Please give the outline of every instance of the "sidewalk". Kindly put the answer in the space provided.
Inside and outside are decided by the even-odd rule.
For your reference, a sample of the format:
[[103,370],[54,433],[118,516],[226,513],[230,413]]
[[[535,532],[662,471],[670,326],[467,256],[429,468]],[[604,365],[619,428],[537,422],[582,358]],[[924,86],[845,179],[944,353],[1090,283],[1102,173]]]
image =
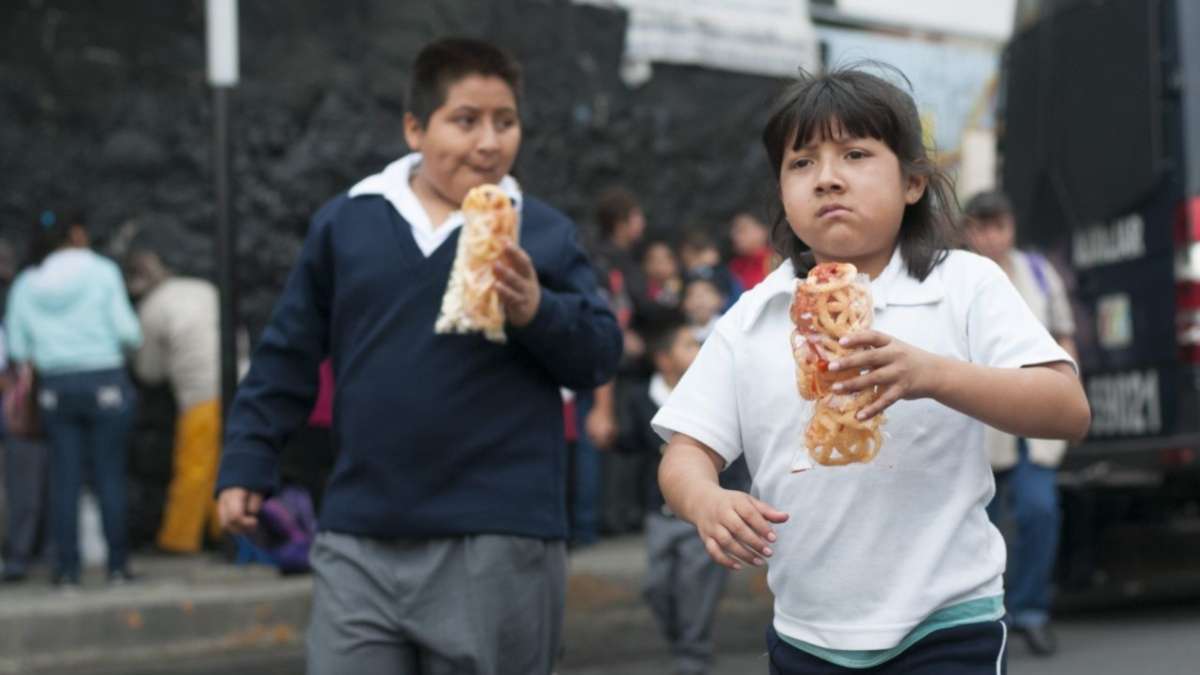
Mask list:
[[[87,573],[82,590],[67,592],[51,588],[44,576],[16,586],[0,586],[0,675],[60,671],[109,673],[198,656],[301,651],[310,605],[311,582],[308,577],[280,577],[272,568],[228,565],[214,556],[182,557],[138,556],[132,562],[140,580],[128,586],[108,588],[97,569]],[[609,540],[572,554],[568,581],[564,668],[596,667],[665,654],[666,648],[640,595],[645,559],[640,536]],[[759,649],[770,613],[770,597],[761,571],[731,574],[715,633],[718,652]]]

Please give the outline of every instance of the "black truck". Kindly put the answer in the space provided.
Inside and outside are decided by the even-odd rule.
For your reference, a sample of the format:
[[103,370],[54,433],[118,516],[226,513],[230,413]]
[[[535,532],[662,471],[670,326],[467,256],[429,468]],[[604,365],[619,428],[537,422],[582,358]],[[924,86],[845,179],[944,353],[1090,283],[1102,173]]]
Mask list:
[[1189,0],[1019,0],[1015,32],[1004,53],[998,104],[998,133],[1001,185],[1014,201],[1021,244],[1044,250],[1064,272],[1073,293],[1081,367],[1094,418],[1087,440],[1069,451],[1060,474],[1064,521],[1058,580],[1062,589],[1107,589],[1121,595],[1179,591],[1200,569],[1200,197],[1200,3]]

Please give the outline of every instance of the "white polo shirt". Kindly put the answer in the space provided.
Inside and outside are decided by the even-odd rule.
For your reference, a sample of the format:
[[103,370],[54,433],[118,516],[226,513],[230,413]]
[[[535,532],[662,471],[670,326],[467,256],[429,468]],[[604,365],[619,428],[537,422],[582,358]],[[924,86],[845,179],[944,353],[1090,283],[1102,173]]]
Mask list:
[[[789,337],[792,327],[788,311],[794,287],[793,266],[787,261],[761,284],[743,295],[721,321],[652,424],[664,439],[679,431],[707,444],[730,463],[744,452],[753,478],[752,494],[792,516],[776,528],[778,537],[767,577],[776,599],[774,625],[779,634],[831,650],[874,650],[891,648],[934,611],[957,603],[1001,595],[1006,555],[1002,538],[984,513],[995,489],[983,442],[984,424],[930,399],[897,402],[886,411],[883,448],[873,462],[839,467],[812,466],[802,439],[814,405],[797,394]],[[907,275],[898,249],[885,269],[871,284],[876,329],[930,352],[992,367],[1012,367],[1071,360],[1036,319],[1001,269],[988,259],[963,251],[952,251],[922,283]],[[797,463],[808,470],[791,472]]]

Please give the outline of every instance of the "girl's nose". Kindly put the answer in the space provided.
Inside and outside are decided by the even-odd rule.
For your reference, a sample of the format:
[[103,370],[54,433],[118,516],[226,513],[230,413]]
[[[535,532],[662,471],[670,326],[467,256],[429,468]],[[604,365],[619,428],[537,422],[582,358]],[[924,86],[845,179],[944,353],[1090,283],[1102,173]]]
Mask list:
[[817,177],[816,190],[817,194],[838,193],[843,191],[845,186],[843,181],[834,162],[822,162],[818,171]]

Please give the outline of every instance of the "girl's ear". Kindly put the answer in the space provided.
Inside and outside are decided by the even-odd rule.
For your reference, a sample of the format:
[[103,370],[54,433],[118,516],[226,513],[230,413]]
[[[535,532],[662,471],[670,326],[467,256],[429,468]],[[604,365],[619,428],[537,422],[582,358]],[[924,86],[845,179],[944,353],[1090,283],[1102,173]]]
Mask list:
[[918,202],[923,195],[928,183],[928,176],[914,175],[907,176],[905,192],[905,201],[907,205],[912,205]]
[[418,118],[410,112],[405,112],[403,120],[403,130],[406,143],[411,151],[419,153],[425,130],[424,127]]

